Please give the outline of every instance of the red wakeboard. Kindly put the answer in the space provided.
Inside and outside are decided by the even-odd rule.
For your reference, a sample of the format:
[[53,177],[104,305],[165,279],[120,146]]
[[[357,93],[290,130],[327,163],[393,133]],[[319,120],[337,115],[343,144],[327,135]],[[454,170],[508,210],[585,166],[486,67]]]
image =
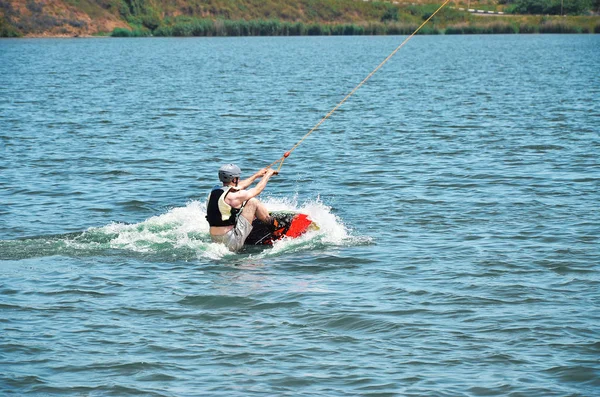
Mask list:
[[272,245],[274,241],[281,239],[285,237],[291,238],[295,238],[299,237],[310,230],[316,230],[319,228],[306,214],[291,212],[278,211],[269,213],[275,220],[275,225],[268,225],[258,220],[253,221],[253,229],[244,242],[245,245]]

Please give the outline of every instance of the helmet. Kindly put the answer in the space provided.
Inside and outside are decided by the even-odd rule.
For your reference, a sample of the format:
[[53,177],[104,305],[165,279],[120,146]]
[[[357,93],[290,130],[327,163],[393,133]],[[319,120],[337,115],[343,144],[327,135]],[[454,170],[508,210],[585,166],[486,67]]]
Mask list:
[[221,167],[218,172],[220,181],[224,183],[228,183],[232,182],[235,178],[239,178],[241,174],[241,169],[237,165],[233,164],[226,164]]

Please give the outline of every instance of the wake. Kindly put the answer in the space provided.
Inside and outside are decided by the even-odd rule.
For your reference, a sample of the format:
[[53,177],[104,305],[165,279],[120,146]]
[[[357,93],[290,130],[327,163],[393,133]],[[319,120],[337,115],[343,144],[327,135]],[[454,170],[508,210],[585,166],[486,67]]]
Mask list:
[[239,253],[232,253],[222,244],[213,243],[210,239],[208,223],[205,218],[206,203],[198,201],[191,201],[184,207],[174,208],[165,213],[136,224],[113,223],[99,228],[92,228],[82,234],[81,238],[70,241],[71,247],[85,249],[95,241],[104,240],[107,248],[141,253],[172,254],[176,256],[194,256],[199,259],[217,260],[242,255],[249,255],[255,258],[260,258],[280,255],[284,253],[318,249],[324,247],[353,245],[364,242],[364,238],[356,238],[351,236],[347,227],[336,215],[331,212],[331,208],[323,204],[319,199],[298,205],[295,199],[267,199],[263,201],[269,211],[293,211],[305,213],[319,226],[319,230],[308,232],[297,239],[283,239],[275,242],[272,248],[247,248]]
[[93,227],[85,231],[60,235],[44,236],[16,240],[0,241],[0,259],[19,259],[58,255],[77,257],[90,256],[140,256],[145,259],[169,261],[176,260],[234,260],[248,258],[253,260],[284,255],[288,253],[326,249],[332,247],[360,245],[371,242],[369,238],[352,235],[348,227],[324,204],[318,199],[300,204],[294,199],[278,199],[268,198],[263,201],[269,211],[294,211],[304,213],[319,226],[319,230],[310,231],[295,239],[286,238],[276,241],[272,247],[261,246],[244,248],[240,253],[232,253],[224,245],[211,242],[209,231],[209,225],[205,218],[206,203],[198,201],[190,201],[186,206],[169,209],[166,213],[152,217],[136,224],[113,223],[100,227]]

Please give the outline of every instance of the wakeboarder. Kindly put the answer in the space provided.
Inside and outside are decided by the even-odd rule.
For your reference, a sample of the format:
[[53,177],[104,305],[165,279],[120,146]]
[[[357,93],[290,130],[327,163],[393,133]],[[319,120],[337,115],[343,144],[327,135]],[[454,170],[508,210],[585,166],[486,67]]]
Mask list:
[[[241,170],[236,164],[226,164],[219,169],[218,176],[223,185],[214,187],[209,195],[207,207],[207,219],[210,226],[210,234],[213,242],[224,244],[230,251],[236,252],[242,248],[247,237],[253,229],[252,222],[256,218],[268,225],[273,225],[274,221],[266,208],[256,197],[264,190],[270,177],[278,172],[270,168],[263,168],[245,180],[240,181]],[[252,188],[248,189],[258,178],[262,179]]]

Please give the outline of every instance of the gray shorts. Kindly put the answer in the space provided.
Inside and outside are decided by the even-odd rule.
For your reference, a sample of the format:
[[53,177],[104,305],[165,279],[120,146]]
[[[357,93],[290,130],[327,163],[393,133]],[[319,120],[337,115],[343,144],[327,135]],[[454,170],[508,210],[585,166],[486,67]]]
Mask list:
[[223,235],[219,236],[211,236],[213,242],[217,243],[221,243],[225,245],[228,249],[234,252],[239,251],[243,246],[245,240],[252,230],[253,228],[252,224],[243,216],[240,214],[238,217],[236,225],[230,231]]

